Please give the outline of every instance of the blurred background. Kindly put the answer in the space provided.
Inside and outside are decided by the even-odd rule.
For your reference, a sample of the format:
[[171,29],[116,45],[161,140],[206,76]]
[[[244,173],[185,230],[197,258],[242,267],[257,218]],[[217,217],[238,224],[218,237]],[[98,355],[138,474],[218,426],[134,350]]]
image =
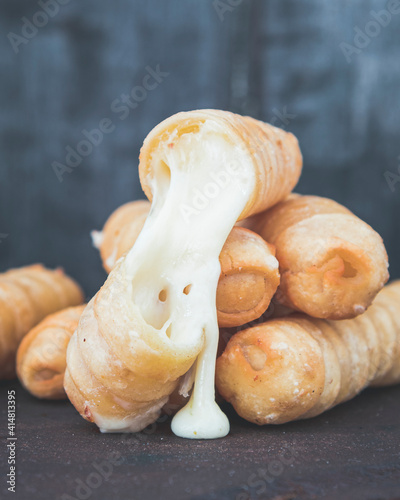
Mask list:
[[291,131],[298,137],[304,158],[304,172],[296,191],[331,197],[347,206],[381,233],[388,249],[392,279],[400,276],[400,142],[399,138],[400,74],[400,6],[398,1],[336,0],[147,0],[42,0],[1,0],[0,83],[0,270],[40,261],[49,267],[60,266],[81,282],[88,296],[93,295],[106,278],[97,251],[92,248],[89,231],[101,228],[112,210],[130,200],[143,197],[137,174],[139,149],[147,133],[161,120],[179,111],[200,108],[218,108],[252,116]]

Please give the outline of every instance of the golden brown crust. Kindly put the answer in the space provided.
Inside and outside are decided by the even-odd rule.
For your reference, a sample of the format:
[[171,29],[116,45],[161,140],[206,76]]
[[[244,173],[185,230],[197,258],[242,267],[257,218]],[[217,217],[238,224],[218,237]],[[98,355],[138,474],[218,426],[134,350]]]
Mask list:
[[110,216],[107,220],[101,233],[100,239],[99,250],[104,268],[109,273],[119,258],[133,246],[144,224],[150,209],[150,203],[146,200],[138,200],[133,202],[129,202],[117,208]]
[[232,337],[223,354],[217,359],[216,384],[221,395],[234,406],[238,414],[250,421],[261,425],[271,423],[277,424],[317,415],[340,403],[351,399],[368,385],[388,385],[400,382],[400,322],[398,311],[400,300],[400,280],[384,288],[366,313],[354,319],[341,321],[332,321],[317,319],[298,314],[279,320],[272,320],[258,326],[241,331]]
[[0,275],[0,378],[5,379],[15,377],[15,358],[18,345],[27,332],[47,315],[63,308],[81,303],[83,299],[83,295],[79,286],[60,269],[52,270],[47,269],[39,264],[16,269],[12,269]]
[[260,317],[267,309],[276,291],[280,281],[278,263],[275,258],[275,251],[273,246],[268,244],[256,234],[243,228],[235,227],[228,237],[220,255],[221,273],[217,290],[217,312],[219,327],[233,327],[243,325]]
[[[123,261],[119,261],[109,276],[108,287],[103,286],[95,297],[90,301],[81,318],[78,329],[72,337],[67,350],[67,367],[64,379],[64,387],[69,399],[84,419],[95,422],[101,429],[105,428],[110,432],[114,424],[120,433],[125,429],[121,425],[126,421],[126,430],[133,432],[140,430],[157,419],[161,409],[177,386],[181,376],[189,370],[199,352],[202,340],[191,346],[175,346],[164,334],[152,329],[137,314],[128,292],[130,282],[117,280],[118,270]],[[110,304],[115,293],[118,293],[118,302],[113,301],[114,314],[110,315]],[[135,335],[132,337],[132,324],[135,324]]]
[[77,326],[85,305],[82,305],[61,310],[48,316],[32,329],[23,339],[18,349],[17,356],[17,374],[22,384],[30,393],[39,398],[54,399],[67,398],[63,386],[63,381],[66,364],[66,354],[68,343]]
[[140,153],[139,175],[143,190],[150,201],[152,200],[151,180],[153,175],[153,164],[152,159],[155,151],[164,143],[172,144],[184,134],[189,133],[197,133],[206,121],[212,122],[232,145],[240,146],[248,153],[256,179],[254,193],[243,210],[239,220],[267,209],[287,197],[297,183],[301,173],[302,165],[302,156],[295,136],[278,128],[250,117],[246,117],[225,111],[208,109],[177,113],[159,124],[149,133],[145,140]]
[[297,418],[299,411],[306,412],[315,405],[323,390],[325,379],[323,369],[323,356],[318,342],[302,328],[286,320],[273,320],[272,322],[241,331],[232,337],[222,355],[217,361],[216,382],[218,390],[222,397],[232,404],[239,415],[248,420],[257,424],[274,423],[282,423]]
[[388,279],[388,264],[386,251],[381,238],[372,228],[341,205],[331,200],[314,196],[292,196],[263,213],[244,221],[244,225],[258,233],[269,242],[275,245],[277,258],[280,264],[281,281],[278,298],[284,305],[315,317],[337,320],[351,318],[364,312]]

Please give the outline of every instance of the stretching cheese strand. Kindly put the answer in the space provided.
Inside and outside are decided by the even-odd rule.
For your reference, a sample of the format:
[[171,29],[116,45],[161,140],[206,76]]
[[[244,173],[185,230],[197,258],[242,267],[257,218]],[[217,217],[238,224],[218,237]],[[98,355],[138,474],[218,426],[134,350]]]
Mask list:
[[369,385],[380,386],[400,383],[400,281],[396,281],[382,290],[366,313],[354,319],[339,321],[328,321],[297,314],[281,319],[272,320],[258,326],[244,330],[234,335],[217,361],[216,384],[221,396],[231,403],[241,417],[258,424],[280,424],[293,420],[313,417],[339,404],[352,398]]
[[329,199],[315,196],[291,195],[285,200],[270,209],[243,222],[245,226],[260,234],[264,239],[276,246],[276,255],[280,264],[281,282],[276,299],[286,306],[314,317],[339,320],[351,318],[363,313],[369,306],[378,292],[388,280],[388,259],[382,239],[371,227],[341,205]]
[[[279,265],[275,255],[275,249],[257,234],[244,228],[234,227],[228,237],[220,254],[221,273],[217,290],[216,302],[218,323],[220,327],[236,327],[259,318],[266,310],[279,284]],[[133,246],[144,224],[150,208],[150,202],[142,200],[125,203],[112,213],[101,232],[93,231],[92,235],[94,245],[99,248],[104,268],[109,273],[117,260]]]
[[[219,325],[228,326],[238,326],[260,317],[267,308],[279,284],[278,264],[273,251],[261,237],[250,231],[243,228],[233,228],[220,255],[221,273],[217,290],[217,309]],[[57,399],[66,397],[63,385],[66,353],[69,340],[77,326],[79,317],[85,306],[77,306],[60,312],[46,318],[27,334],[19,346],[17,358],[17,373],[24,386],[34,395],[40,398]]]
[[15,377],[15,361],[17,349],[20,342],[30,329],[48,315],[66,307],[80,304],[83,300],[82,292],[79,286],[60,269],[54,270],[45,269],[41,264],[8,270],[0,275],[0,379],[9,379]]
[[[241,325],[260,317],[267,308],[279,283],[278,263],[274,257],[274,252],[262,238],[249,230],[234,227],[231,232],[220,255],[221,273],[217,290],[217,312],[219,325],[230,327]],[[85,306],[77,306],[60,312],[46,318],[27,334],[19,346],[17,358],[17,373],[23,385],[34,395],[40,398],[57,399],[66,397],[63,385],[66,353],[69,340],[77,326],[79,317]]]
[[216,309],[216,291],[220,273],[219,254],[236,220],[265,209],[287,196],[298,180],[301,169],[301,155],[295,138],[290,134],[253,119],[215,110],[203,110],[178,114],[162,122],[147,136],[141,151],[139,172],[143,190],[152,203],[151,211],[135,244],[125,257],[119,260],[101,289],[88,305],[70,342],[67,353],[67,367],[64,384],[68,396],[82,416],[98,425],[102,431],[128,432],[141,430],[159,417],[160,410],[176,387],[181,376],[192,370],[194,385],[190,401],[172,420],[172,429],[177,435],[190,438],[218,438],[229,433],[229,422],[215,402],[214,389],[215,359],[218,341],[218,327]]

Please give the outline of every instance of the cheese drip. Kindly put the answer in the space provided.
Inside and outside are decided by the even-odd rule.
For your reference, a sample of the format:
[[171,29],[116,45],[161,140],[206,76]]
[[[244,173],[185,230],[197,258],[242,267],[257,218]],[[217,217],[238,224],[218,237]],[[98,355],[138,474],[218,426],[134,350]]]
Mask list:
[[125,258],[125,269],[130,282],[133,302],[139,309],[142,317],[152,327],[165,333],[173,343],[181,345],[192,345],[202,339],[203,347],[195,363],[194,387],[189,403],[176,414],[172,422],[172,431],[180,437],[211,439],[225,436],[229,431],[229,421],[215,402],[215,363],[219,333],[216,309],[216,291],[220,273],[219,255],[227,237],[246,204],[254,188],[255,178],[246,173],[245,166],[249,161],[248,154],[241,145],[231,144],[217,124],[205,121],[197,133],[186,133],[177,138],[172,136],[152,157],[152,186],[153,199],[151,211],[135,244]]

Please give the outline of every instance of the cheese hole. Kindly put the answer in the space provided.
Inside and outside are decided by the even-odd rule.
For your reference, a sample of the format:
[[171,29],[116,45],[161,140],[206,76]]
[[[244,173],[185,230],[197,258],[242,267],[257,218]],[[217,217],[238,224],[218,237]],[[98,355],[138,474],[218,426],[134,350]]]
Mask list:
[[343,277],[346,278],[352,278],[356,276],[357,275],[357,271],[348,261],[344,260],[344,268]]
[[51,369],[41,369],[40,371],[36,372],[35,371],[34,378],[37,381],[46,381],[51,379],[57,375],[59,374],[55,371]]
[[167,291],[164,289],[160,291],[159,294],[158,299],[159,297],[159,301],[164,302],[166,301],[167,297]]
[[187,285],[183,290],[183,293],[186,295],[188,295],[190,292],[192,285],[193,284],[191,284]]

